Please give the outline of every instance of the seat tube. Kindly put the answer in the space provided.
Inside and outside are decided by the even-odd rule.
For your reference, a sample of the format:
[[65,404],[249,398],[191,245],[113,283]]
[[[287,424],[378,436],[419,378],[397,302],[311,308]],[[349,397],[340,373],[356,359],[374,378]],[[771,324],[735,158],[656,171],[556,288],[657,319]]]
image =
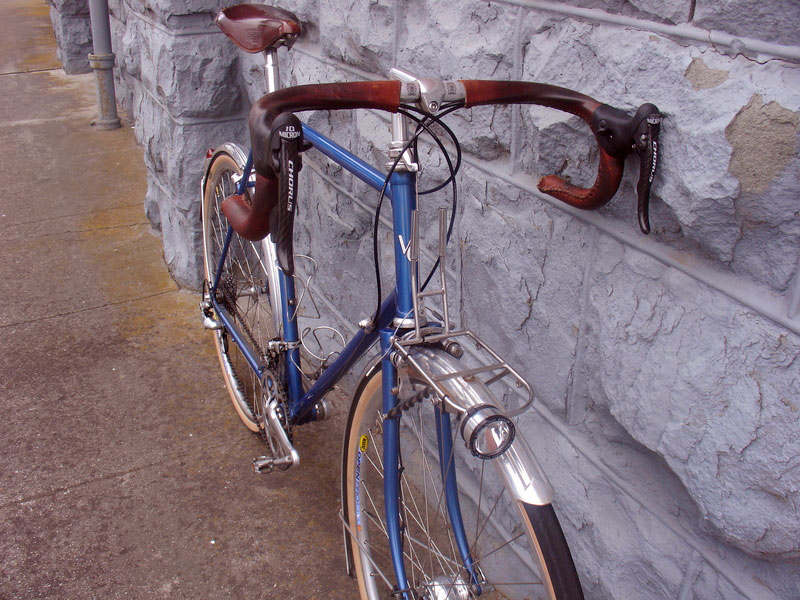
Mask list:
[[[391,556],[398,590],[408,589],[408,585],[403,556],[403,538],[400,521],[400,480],[399,449],[399,417],[384,419],[383,426],[384,503],[385,517]],[[397,384],[397,371],[392,361],[391,340],[395,330],[387,328],[380,331],[380,342],[382,354],[382,380],[383,414],[387,413],[397,405],[397,396],[393,392]],[[404,600],[413,600],[409,594],[404,594]]]
[[[283,340],[290,344],[300,341],[297,323],[297,311],[295,294],[294,277],[287,276],[281,269],[280,274],[280,283],[281,305],[283,325]],[[287,351],[285,369],[290,400],[294,402],[303,396],[302,380],[300,369],[300,353],[296,346]]]

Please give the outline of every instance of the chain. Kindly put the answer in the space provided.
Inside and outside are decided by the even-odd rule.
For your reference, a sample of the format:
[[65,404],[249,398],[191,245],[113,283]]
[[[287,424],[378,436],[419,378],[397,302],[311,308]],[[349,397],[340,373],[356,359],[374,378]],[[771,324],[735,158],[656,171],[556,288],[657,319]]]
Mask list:
[[415,405],[424,400],[427,396],[429,392],[429,387],[425,386],[424,388],[408,397],[399,401],[397,405],[391,409],[385,414],[384,419],[392,419],[400,416],[401,413],[411,408]]
[[[293,435],[291,424],[288,418],[288,398],[285,383],[279,373],[279,361],[277,355],[271,352],[265,352],[243,318],[236,302],[237,296],[236,282],[232,274],[227,273],[221,282],[219,288],[223,292],[220,301],[231,314],[236,318],[237,324],[246,336],[251,345],[266,362],[263,371],[258,398],[252,398],[257,405],[252,407],[254,411],[260,411],[262,416],[259,427],[262,438],[271,447],[263,417],[264,411],[264,404],[268,398],[264,398],[265,392],[263,383],[269,376],[275,384],[273,395],[278,402],[278,411],[282,424],[291,442]],[[230,364],[235,376],[239,381],[243,381],[232,363]]]

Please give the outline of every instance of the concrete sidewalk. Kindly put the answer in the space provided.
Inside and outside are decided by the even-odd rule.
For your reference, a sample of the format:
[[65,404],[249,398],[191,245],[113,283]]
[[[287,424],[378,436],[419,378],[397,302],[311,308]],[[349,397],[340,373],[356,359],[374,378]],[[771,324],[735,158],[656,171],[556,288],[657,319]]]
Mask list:
[[61,598],[356,598],[355,582],[345,576],[338,507],[340,419],[300,429],[296,440],[303,464],[293,472],[261,476],[252,473],[249,459],[262,453],[261,440],[241,426],[228,400],[208,332],[201,327],[196,294],[179,291],[164,266],[159,238],[152,233],[143,213],[145,178],[141,152],[130,128],[98,133],[88,124],[95,113],[94,75],[66,76],[58,67],[47,7],[41,0],[9,0],[0,23],[0,142],[4,159],[0,189],[0,289],[5,300],[0,308],[0,439],[3,454],[0,472],[0,599]]

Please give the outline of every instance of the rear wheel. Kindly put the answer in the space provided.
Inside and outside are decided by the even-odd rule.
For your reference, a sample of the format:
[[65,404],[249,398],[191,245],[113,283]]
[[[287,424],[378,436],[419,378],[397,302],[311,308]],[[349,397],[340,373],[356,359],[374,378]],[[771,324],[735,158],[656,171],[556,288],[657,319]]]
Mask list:
[[[513,498],[491,461],[474,458],[461,439],[455,422],[452,427],[452,450],[449,456],[440,457],[435,429],[438,412],[428,399],[401,413],[400,422],[400,518],[405,569],[410,593],[395,597],[433,600],[481,598],[524,599],[543,598],[563,600],[584,598],[574,564],[552,506],[539,506],[523,503]],[[362,600],[387,598],[396,584],[395,573],[388,545],[387,524],[384,513],[383,456],[382,373],[377,364],[365,376],[357,389],[345,436],[343,485],[345,497],[346,523]],[[456,467],[458,483],[458,498],[470,555],[477,568],[473,572],[478,580],[479,586],[464,566],[446,506],[447,502],[443,490],[440,460]]]
[[[223,274],[217,290],[216,298],[227,310],[240,329],[249,339],[249,343],[262,357],[268,352],[268,342],[277,336],[271,303],[268,275],[261,242],[250,242],[234,235],[222,270]],[[213,284],[228,228],[228,222],[221,209],[221,203],[227,197],[235,193],[235,179],[242,175],[243,165],[230,154],[220,153],[214,157],[206,183],[202,209],[202,225],[205,273],[209,288]],[[249,365],[243,353],[225,329],[215,330],[214,340],[227,388],[239,417],[250,430],[258,432],[263,421],[261,405],[263,394],[272,392],[262,389],[262,383]]]

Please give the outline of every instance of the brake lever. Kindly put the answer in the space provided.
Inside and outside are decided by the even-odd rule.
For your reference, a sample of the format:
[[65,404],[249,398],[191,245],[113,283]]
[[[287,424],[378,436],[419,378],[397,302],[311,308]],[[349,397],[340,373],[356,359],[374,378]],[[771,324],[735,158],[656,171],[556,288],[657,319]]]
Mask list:
[[651,187],[656,173],[659,156],[658,138],[663,117],[659,112],[649,113],[639,124],[635,132],[633,148],[638,155],[640,160],[639,177],[637,185],[638,205],[637,209],[640,228],[644,234],[649,234],[650,230],[649,213],[649,202]]
[[293,247],[293,233],[294,219],[297,209],[298,175],[302,167],[301,153],[306,147],[302,133],[302,124],[293,113],[281,113],[273,122],[269,144],[271,161],[270,166],[279,180],[278,188],[279,192],[277,205],[273,208],[270,217],[270,233],[274,242],[276,243],[278,263],[280,267],[288,277],[294,274]]
[[632,152],[636,152],[640,159],[640,171],[637,185],[638,203],[638,218],[641,231],[646,234],[650,233],[649,214],[649,197],[659,158],[658,137],[663,116],[654,104],[647,103],[640,106],[632,116],[609,105],[600,105],[592,114],[592,129],[601,148],[610,155],[621,159]]

